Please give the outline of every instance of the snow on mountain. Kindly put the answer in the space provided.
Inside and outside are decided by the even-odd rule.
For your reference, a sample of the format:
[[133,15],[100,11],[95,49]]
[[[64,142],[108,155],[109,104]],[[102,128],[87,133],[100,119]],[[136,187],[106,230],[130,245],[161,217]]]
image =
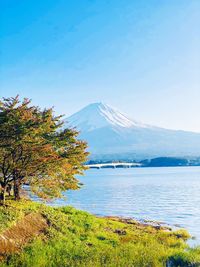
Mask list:
[[137,158],[164,156],[200,156],[200,134],[196,133],[181,131],[170,130],[148,125],[132,120],[122,113],[114,108],[102,103],[94,103],[87,106],[78,112],[74,114],[65,120],[65,127],[76,127],[80,132],[80,138],[88,142],[88,149],[91,153],[91,157],[96,156],[100,157],[107,155],[124,155],[122,156],[131,155]]
[[148,127],[148,126],[138,122],[131,120],[125,115],[123,114],[119,111],[114,108],[111,107],[106,104],[99,102],[101,103],[94,103],[87,106],[67,119],[67,122],[71,125],[75,125],[78,129],[88,131],[108,126],[127,128],[136,127]]

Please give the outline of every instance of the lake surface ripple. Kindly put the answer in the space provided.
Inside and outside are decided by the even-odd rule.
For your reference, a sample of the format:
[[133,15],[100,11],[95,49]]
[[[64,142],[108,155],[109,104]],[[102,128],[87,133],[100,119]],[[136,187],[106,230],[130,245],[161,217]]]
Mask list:
[[175,167],[171,168],[146,168],[102,169],[91,169],[86,171],[86,175],[79,179],[85,184],[79,191],[69,191],[63,194],[68,198],[65,200],[57,200],[52,204],[57,206],[64,205],[71,205],[79,209],[85,210],[98,215],[114,215],[128,217],[165,222],[171,225],[176,225],[188,229],[190,233],[196,237],[195,243],[200,244],[200,167]]

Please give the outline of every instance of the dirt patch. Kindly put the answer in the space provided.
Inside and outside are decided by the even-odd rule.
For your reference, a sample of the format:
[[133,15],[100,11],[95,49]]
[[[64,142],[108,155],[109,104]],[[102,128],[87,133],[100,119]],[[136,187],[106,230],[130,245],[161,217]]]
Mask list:
[[40,214],[38,213],[31,213],[27,215],[23,218],[23,219],[19,221],[14,225],[10,228],[5,231],[1,234],[0,235],[0,258],[15,252],[19,251],[22,247],[36,236],[44,231],[48,226],[46,219]]

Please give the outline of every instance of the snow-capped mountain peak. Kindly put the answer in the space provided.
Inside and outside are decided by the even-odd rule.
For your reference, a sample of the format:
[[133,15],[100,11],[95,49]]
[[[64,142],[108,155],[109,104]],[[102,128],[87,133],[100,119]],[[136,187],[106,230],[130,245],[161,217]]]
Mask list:
[[104,103],[93,103],[80,110],[80,111],[67,118],[64,127],[76,127],[80,132],[80,139],[86,140],[88,144],[88,149],[92,156],[98,154],[101,159],[102,155],[111,155],[114,159],[116,155],[120,155],[122,158],[131,155],[142,158],[146,157],[169,156],[199,156],[200,146],[200,134],[188,132],[171,130],[161,128],[140,123],[136,121],[129,119],[126,115]]
[[71,125],[75,125],[79,129],[83,129],[89,131],[96,129],[101,128],[108,126],[112,126],[118,128],[144,127],[148,127],[147,126],[141,123],[134,121],[130,119],[125,115],[116,109],[104,103],[100,102],[98,103],[94,103],[90,104],[84,108],[67,119],[67,122]]

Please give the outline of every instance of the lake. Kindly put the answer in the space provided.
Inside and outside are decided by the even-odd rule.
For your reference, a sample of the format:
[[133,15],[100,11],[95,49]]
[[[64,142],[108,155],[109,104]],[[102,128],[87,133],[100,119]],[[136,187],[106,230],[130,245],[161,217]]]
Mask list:
[[79,191],[69,191],[65,193],[67,200],[56,200],[53,205],[71,205],[79,209],[85,210],[98,215],[115,215],[129,217],[133,217],[137,219],[144,219],[164,222],[170,225],[178,225],[189,230],[190,233],[196,237],[195,243],[200,244],[200,167],[172,167],[166,168],[141,168],[91,169],[86,171],[85,176],[79,179],[85,184]]

